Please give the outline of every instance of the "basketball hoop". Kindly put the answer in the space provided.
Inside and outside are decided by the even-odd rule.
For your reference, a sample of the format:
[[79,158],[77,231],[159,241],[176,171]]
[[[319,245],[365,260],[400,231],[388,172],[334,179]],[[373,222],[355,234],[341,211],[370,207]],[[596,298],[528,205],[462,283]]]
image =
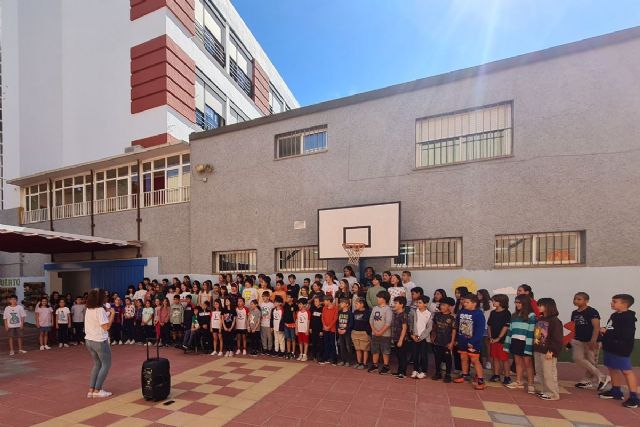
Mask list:
[[354,265],[358,265],[360,257],[366,245],[365,243],[343,243],[343,247],[348,256],[348,263]]

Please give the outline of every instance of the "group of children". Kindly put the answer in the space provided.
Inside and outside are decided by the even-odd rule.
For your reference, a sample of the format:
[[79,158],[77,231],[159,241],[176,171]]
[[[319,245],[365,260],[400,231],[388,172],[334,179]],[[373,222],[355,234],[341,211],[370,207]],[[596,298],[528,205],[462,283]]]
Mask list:
[[[455,300],[442,289],[436,290],[432,300],[411,281],[411,273],[377,275],[370,269],[359,284],[350,267],[344,267],[345,278],[339,281],[333,271],[305,280],[303,286],[297,285],[295,275],[289,275],[287,285],[280,273],[273,288],[269,276],[220,276],[217,283],[173,279],[173,283],[144,280],[136,289],[131,286],[123,298],[116,294],[110,295],[109,304],[115,314],[110,333],[111,344],[149,344],[172,345],[187,352],[203,352],[216,356],[263,355],[343,366],[385,374],[391,374],[390,354],[395,353],[395,376],[401,379],[407,376],[409,363],[413,366],[411,378],[422,379],[427,376],[430,351],[435,363],[431,379],[457,383],[470,382],[477,391],[485,388],[485,368],[493,371],[488,381],[499,382],[511,389],[522,389],[544,400],[560,399],[556,361],[565,344],[563,328],[555,301],[550,298],[534,299],[531,286],[520,285],[513,313],[509,311],[509,296],[502,294],[490,295],[485,289],[471,294],[464,286],[455,289]],[[607,325],[601,327],[599,313],[589,305],[589,295],[579,291],[574,298],[576,309],[571,316],[574,334],[571,344],[574,362],[585,370],[585,376],[575,387],[597,389],[601,398],[623,400],[621,386],[626,382],[631,393],[623,406],[635,408],[640,404],[636,393],[637,383],[629,361],[635,334],[635,313],[629,309],[635,300],[627,294],[614,295],[611,306],[614,311]],[[36,309],[36,325],[40,330],[40,350],[48,350],[48,334],[55,327],[59,347],[67,347],[71,336],[76,343],[82,343],[84,308],[83,297],[78,297],[70,310],[62,299],[53,310],[45,296]],[[24,352],[16,324],[22,329],[24,317],[15,297],[4,313],[5,325],[11,338],[18,337],[19,351]],[[611,376],[602,375],[597,366],[599,345],[604,349],[604,362]],[[10,338],[10,350],[14,355],[13,342]],[[604,390],[610,381],[611,390]]]

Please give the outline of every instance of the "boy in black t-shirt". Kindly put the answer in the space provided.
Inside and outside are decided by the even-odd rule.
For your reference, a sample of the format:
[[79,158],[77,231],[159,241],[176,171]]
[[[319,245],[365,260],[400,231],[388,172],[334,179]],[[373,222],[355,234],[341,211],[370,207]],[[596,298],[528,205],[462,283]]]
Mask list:
[[321,300],[317,297],[313,297],[310,312],[310,330],[311,342],[314,358],[318,362],[322,360],[323,339],[322,334],[323,327],[322,324],[322,312],[323,308]]
[[296,332],[295,313],[297,310],[296,304],[294,302],[294,297],[292,293],[287,293],[286,297],[286,301],[283,307],[282,323],[284,321],[284,332],[286,351],[284,358],[288,359],[295,359],[295,344]]
[[575,384],[575,388],[590,389],[597,385],[597,391],[602,389],[610,382],[610,377],[601,374],[597,366],[599,347],[598,341],[600,325],[600,316],[597,310],[589,306],[589,295],[584,292],[579,292],[574,295],[573,304],[578,308],[571,313],[571,320],[574,325],[575,335],[571,342],[572,355],[574,363],[585,370],[585,374],[582,380]]
[[491,382],[498,382],[502,379],[500,378],[501,370],[504,376],[502,384],[507,385],[511,383],[510,374],[509,353],[504,351],[504,345],[505,337],[509,329],[511,318],[511,314],[508,309],[509,299],[507,295],[503,294],[496,294],[491,299],[494,309],[490,314],[488,320],[488,331],[490,343],[490,355],[492,362],[494,374],[490,379]]
[[452,311],[456,303],[453,298],[447,297],[440,301],[439,311],[434,313],[433,322],[433,326],[431,332],[431,339],[436,370],[431,379],[438,380],[442,379],[441,365],[445,363],[445,374],[443,382],[448,383],[452,382],[451,376],[453,337],[455,333],[454,327],[456,318]]

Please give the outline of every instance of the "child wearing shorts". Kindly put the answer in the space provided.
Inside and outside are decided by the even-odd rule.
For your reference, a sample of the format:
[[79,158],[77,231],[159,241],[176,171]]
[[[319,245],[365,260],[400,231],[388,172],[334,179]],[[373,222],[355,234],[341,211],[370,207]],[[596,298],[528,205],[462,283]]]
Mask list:
[[627,294],[617,294],[612,297],[611,308],[615,311],[610,317],[605,327],[601,328],[602,342],[604,353],[604,364],[608,368],[611,379],[612,388],[608,391],[599,393],[599,398],[622,400],[623,394],[621,387],[625,381],[630,391],[628,399],[622,405],[628,408],[637,408],[640,404],[637,393],[638,382],[632,367],[630,356],[633,351],[636,319],[635,312],[629,309],[634,302],[634,298]]
[[504,386],[511,382],[510,373],[509,354],[504,351],[504,344],[505,338],[508,332],[511,319],[511,314],[508,310],[509,299],[507,295],[503,294],[496,294],[491,299],[494,309],[490,314],[488,320],[488,331],[490,343],[489,346],[489,351],[494,374],[489,381],[494,382],[501,382],[501,374],[503,374],[502,382]]
[[359,297],[355,303],[355,310],[353,313],[353,325],[351,333],[351,338],[355,349],[356,357],[356,363],[354,367],[361,370],[364,369],[368,361],[368,357],[370,349],[371,337],[370,339],[371,331],[370,318],[371,312],[366,306],[366,302],[363,297]]
[[296,333],[298,340],[300,354],[297,360],[302,361],[307,361],[307,356],[309,341],[309,335],[310,315],[307,306],[307,299],[301,297],[298,301],[298,310],[295,314]]
[[481,390],[485,388],[482,363],[480,357],[484,337],[485,327],[485,318],[483,312],[478,307],[479,302],[477,296],[471,293],[468,293],[462,297],[462,303],[463,309],[458,312],[456,324],[456,339],[458,352],[461,360],[461,367],[462,375],[454,380],[455,383],[462,383],[465,381],[471,381],[470,370],[470,364],[474,367],[476,376],[474,384],[474,389]]
[[50,350],[51,348],[48,344],[48,335],[51,330],[52,326],[52,319],[53,309],[49,305],[47,298],[42,298],[35,310],[36,326],[39,330],[39,338],[40,350]]
[[[388,291],[383,290],[377,292],[376,296],[377,302],[372,311],[370,319],[370,323],[372,331],[371,347],[372,359],[372,363],[367,372],[372,372],[376,370],[382,375],[389,374],[390,370],[389,361],[391,350],[391,327],[393,315],[392,311],[388,304],[390,297]],[[382,354],[383,363],[382,367],[378,367],[380,354]]]
[[243,297],[239,297],[237,302],[236,313],[236,323],[235,328],[236,332],[237,346],[236,355],[247,355],[247,321],[249,314],[249,310],[245,305],[245,301]]

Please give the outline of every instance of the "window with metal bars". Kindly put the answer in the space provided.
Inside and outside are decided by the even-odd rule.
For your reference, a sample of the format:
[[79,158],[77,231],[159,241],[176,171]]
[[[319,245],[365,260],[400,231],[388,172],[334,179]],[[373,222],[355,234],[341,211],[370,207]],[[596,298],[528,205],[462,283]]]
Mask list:
[[213,273],[256,273],[257,269],[257,250],[253,249],[249,250],[222,251],[213,253]]
[[327,149],[327,126],[324,125],[277,135],[275,136],[275,158],[278,159],[323,151]]
[[282,272],[318,271],[326,271],[328,268],[328,261],[319,259],[319,250],[318,246],[310,246],[308,247],[299,247],[277,248],[276,251],[276,270]]
[[512,155],[512,102],[507,102],[499,104],[464,111],[418,119],[416,123],[416,167],[431,167],[477,160],[496,158]]
[[449,268],[462,266],[462,238],[443,238],[441,239],[432,239],[401,241],[399,252],[399,256],[392,258],[392,267],[397,268]]
[[495,265],[501,267],[540,265],[558,265],[585,264],[585,259],[583,247],[585,231],[575,231],[573,232],[558,232],[527,234],[497,235],[495,239]]

